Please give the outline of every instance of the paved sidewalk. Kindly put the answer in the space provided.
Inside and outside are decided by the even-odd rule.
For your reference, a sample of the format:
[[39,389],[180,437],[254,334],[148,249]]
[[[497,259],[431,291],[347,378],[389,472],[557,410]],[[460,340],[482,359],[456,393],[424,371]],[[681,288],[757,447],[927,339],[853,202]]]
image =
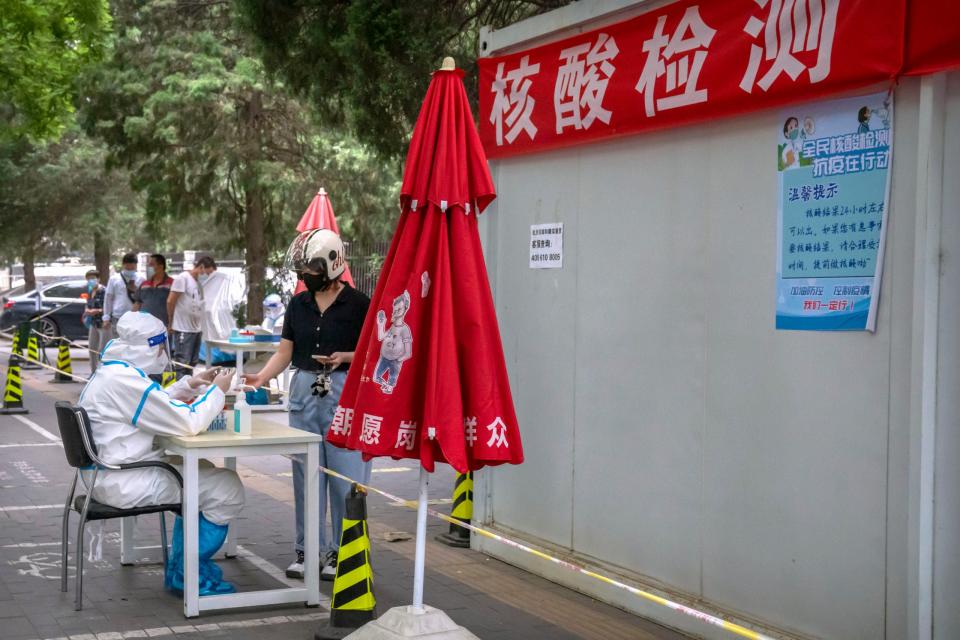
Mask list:
[[[140,558],[135,566],[119,566],[119,521],[104,524],[103,560],[85,563],[83,612],[73,611],[73,570],[68,594],[59,592],[61,510],[72,476],[58,444],[53,404],[57,399],[76,401],[81,384],[49,385],[52,372],[25,371],[24,394],[29,416],[0,416],[0,639],[7,640],[120,640],[124,638],[262,638],[274,636],[312,640],[314,628],[329,616],[324,608],[281,606],[184,619],[181,598],[163,591],[158,517],[140,518],[135,536]],[[485,640],[592,639],[681,640],[684,636],[470,550],[452,549],[434,542],[432,536],[447,529],[446,523],[430,519],[424,599]],[[282,570],[291,560],[293,540],[293,511],[289,461],[276,457],[238,459],[248,501],[238,524],[241,557],[219,561],[228,579],[241,590],[267,589],[288,581]],[[415,512],[372,495],[368,502],[375,589],[379,612],[409,602],[412,585],[414,541],[387,542],[387,532],[415,532]],[[410,461],[377,460],[374,468],[373,485],[410,499],[416,496],[417,470]],[[448,504],[455,474],[445,466],[431,478],[431,497]],[[74,373],[86,374],[86,361],[74,359]],[[88,543],[99,526],[88,525]],[[329,597],[331,583],[322,583],[322,591]]]

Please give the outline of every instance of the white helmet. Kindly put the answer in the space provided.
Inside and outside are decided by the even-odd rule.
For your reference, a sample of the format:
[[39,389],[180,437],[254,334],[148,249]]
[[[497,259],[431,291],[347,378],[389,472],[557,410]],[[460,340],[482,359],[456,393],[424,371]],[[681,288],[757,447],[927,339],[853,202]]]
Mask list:
[[334,280],[344,273],[345,269],[344,245],[338,234],[328,229],[320,229],[302,232],[293,242],[286,255],[285,266],[288,270],[299,272],[308,269],[321,275],[325,275],[328,280]]

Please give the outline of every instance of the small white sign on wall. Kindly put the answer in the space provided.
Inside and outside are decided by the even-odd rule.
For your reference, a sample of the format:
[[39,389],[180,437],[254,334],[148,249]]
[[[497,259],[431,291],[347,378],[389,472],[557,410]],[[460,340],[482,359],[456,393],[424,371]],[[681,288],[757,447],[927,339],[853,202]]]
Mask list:
[[563,222],[531,225],[530,238],[530,257],[529,268],[534,269],[540,269],[563,268]]

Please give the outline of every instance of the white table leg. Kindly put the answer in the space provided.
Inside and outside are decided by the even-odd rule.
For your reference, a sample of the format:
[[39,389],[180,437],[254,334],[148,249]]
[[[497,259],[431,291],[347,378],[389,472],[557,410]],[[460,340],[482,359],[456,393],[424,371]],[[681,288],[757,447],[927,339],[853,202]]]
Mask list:
[[[234,519],[229,526],[228,535],[224,547],[224,556],[227,558],[234,558],[237,556],[238,524],[238,519]],[[228,457],[224,459],[224,467],[236,471],[237,466],[235,457]]]
[[305,560],[305,581],[308,597],[306,605],[311,606],[318,606],[320,601],[319,586],[320,580],[319,569],[319,472],[319,443],[309,443],[307,449],[306,464],[304,468],[305,479],[305,516],[304,520],[305,530],[304,550]]
[[136,561],[135,554],[135,532],[136,516],[131,517],[126,517],[121,519],[121,564],[125,566],[133,565]]
[[184,481],[183,500],[184,570],[184,615],[188,618],[199,616],[199,600],[198,515],[198,453],[194,450],[186,450],[183,457],[183,477]]

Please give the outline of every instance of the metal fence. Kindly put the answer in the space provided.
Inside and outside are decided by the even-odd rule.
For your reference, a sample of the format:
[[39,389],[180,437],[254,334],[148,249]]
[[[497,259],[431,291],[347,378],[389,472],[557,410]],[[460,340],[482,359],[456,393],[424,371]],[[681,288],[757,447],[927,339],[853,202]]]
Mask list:
[[379,274],[390,246],[388,240],[364,245],[352,243],[345,243],[345,253],[354,283],[356,288],[372,298]]

